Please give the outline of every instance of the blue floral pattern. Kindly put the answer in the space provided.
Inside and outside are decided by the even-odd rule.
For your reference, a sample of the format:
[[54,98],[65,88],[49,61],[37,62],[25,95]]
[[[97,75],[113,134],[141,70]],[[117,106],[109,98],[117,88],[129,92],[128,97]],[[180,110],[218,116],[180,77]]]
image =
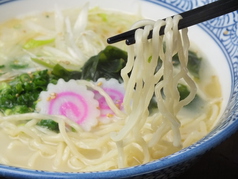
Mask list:
[[0,5],[10,2],[15,1],[17,0],[0,0]]

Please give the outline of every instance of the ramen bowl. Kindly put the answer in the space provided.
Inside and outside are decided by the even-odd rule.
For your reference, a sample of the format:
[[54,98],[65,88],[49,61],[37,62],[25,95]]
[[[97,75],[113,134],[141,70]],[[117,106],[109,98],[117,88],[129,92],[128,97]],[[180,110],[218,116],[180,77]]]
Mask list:
[[[52,172],[26,169],[4,165],[0,165],[0,176],[4,177],[19,178],[97,178],[161,178],[173,178],[187,169],[206,152],[219,144],[226,139],[238,129],[238,39],[238,24],[237,20],[238,12],[236,11],[202,23],[189,28],[189,37],[209,60],[210,63],[217,72],[222,86],[222,92],[223,100],[220,118],[216,125],[210,133],[195,143],[181,150],[170,155],[154,161],[141,165],[126,168],[107,171],[70,173],[71,172]],[[56,7],[63,9],[74,7],[82,7],[87,1],[91,7],[97,6],[108,9],[130,13],[137,13],[139,8],[143,17],[155,20],[164,18],[205,4],[214,0],[205,1],[195,0],[175,0],[171,1],[163,0],[102,0],[70,0],[72,1],[61,0],[0,0],[0,11],[1,13],[0,22],[16,17],[52,10]]]

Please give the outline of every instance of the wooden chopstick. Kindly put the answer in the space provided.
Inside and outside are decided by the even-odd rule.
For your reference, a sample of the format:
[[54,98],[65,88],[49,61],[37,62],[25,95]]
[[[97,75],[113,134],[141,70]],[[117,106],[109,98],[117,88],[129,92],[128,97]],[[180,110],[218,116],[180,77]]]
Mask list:
[[[219,0],[212,3],[184,12],[180,14],[180,15],[184,18],[180,20],[178,25],[178,29],[182,29],[206,21],[225,14],[238,10],[238,0]],[[136,30],[140,28],[144,28],[145,27],[141,27],[134,29],[117,35],[107,39],[108,44],[112,44],[121,41],[126,40],[126,45],[130,45],[135,43],[134,35]],[[162,35],[164,34],[164,25],[160,30],[159,34]],[[150,31],[148,38],[148,39],[152,38],[152,31]]]

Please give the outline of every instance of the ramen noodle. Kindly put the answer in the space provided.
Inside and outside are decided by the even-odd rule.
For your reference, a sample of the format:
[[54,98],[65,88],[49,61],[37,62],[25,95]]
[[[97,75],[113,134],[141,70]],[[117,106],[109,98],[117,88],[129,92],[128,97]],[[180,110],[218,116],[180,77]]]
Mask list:
[[[65,172],[100,171],[122,168],[143,164],[164,157],[192,144],[209,133],[218,119],[221,103],[221,92],[217,75],[203,65],[204,69],[211,72],[204,78],[199,74],[198,67],[191,63],[191,58],[202,64],[209,64],[195,49],[192,52],[186,29],[179,31],[177,25],[181,17],[177,16],[158,21],[144,20],[138,21],[141,16],[111,12],[99,8],[89,9],[86,4],[83,8],[60,11],[57,7],[53,13],[46,12],[34,16],[11,20],[2,24],[0,28],[1,92],[0,145],[1,143],[0,160],[1,164],[40,170]],[[136,31],[135,36],[136,43],[127,47],[122,43],[118,43],[115,47],[106,45],[105,39],[111,36],[127,30],[134,23],[131,28],[146,26]],[[159,29],[165,25],[165,32],[164,36],[159,36]],[[150,30],[153,30],[153,39],[147,39]],[[212,88],[216,89],[216,93],[212,92]]]

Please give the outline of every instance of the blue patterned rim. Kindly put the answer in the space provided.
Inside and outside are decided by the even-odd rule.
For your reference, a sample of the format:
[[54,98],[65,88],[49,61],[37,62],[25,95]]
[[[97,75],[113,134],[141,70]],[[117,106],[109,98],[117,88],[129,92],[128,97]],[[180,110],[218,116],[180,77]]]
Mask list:
[[[136,176],[156,171],[173,166],[182,162],[184,162],[198,155],[202,154],[211,148],[217,145],[228,137],[237,130],[238,126],[238,54],[238,11],[237,11],[203,23],[199,25],[217,44],[225,55],[231,71],[232,87],[232,92],[228,106],[222,118],[222,123],[217,127],[208,135],[204,138],[196,143],[180,151],[161,159],[146,164],[128,168],[103,172],[74,173],[61,173],[40,171],[30,170],[0,165],[0,175],[8,177],[21,178],[40,178],[44,177],[51,178],[101,178],[118,178],[132,176]],[[164,7],[178,13],[184,11],[200,6],[215,0],[143,0]],[[0,0],[0,5],[15,1],[17,0]],[[229,31],[229,33],[225,33],[223,32]]]
[[16,1],[18,0],[0,0],[0,5],[11,2]]

